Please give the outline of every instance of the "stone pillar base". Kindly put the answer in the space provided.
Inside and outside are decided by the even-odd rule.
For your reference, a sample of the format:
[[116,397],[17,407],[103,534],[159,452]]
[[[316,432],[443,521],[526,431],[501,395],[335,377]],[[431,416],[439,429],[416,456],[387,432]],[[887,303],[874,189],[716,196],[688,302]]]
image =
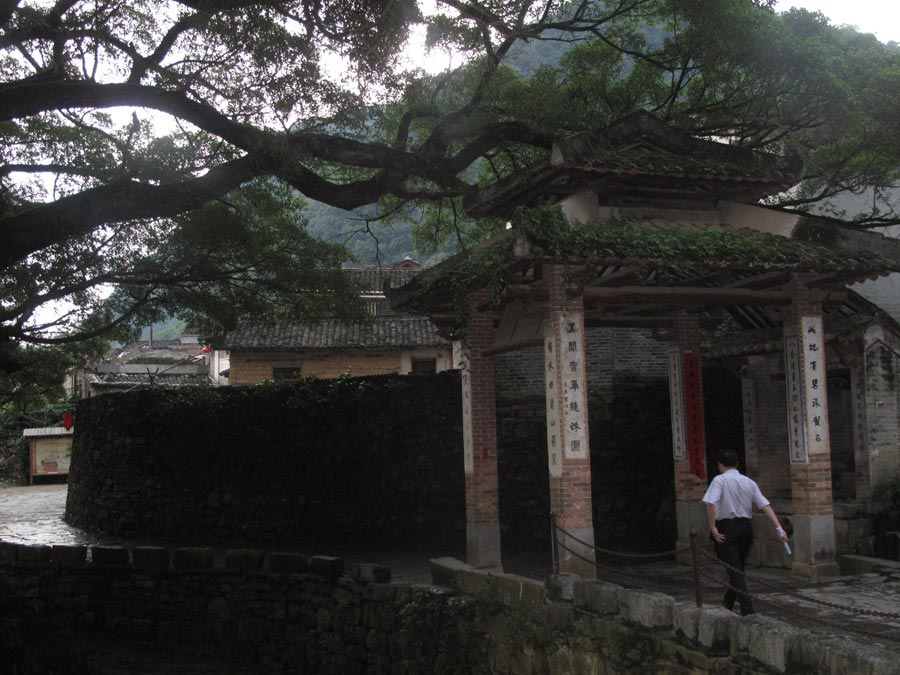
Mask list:
[[501,545],[499,522],[490,523],[467,523],[467,557],[466,562],[477,568],[494,568],[502,572]]
[[579,575],[582,579],[593,579],[597,577],[595,564],[594,537],[593,530],[588,528],[568,530],[573,536],[589,545],[575,541],[560,532],[558,534],[559,542],[578,554],[576,555],[560,546],[558,546],[559,563],[560,573],[570,573]]
[[803,563],[795,561],[792,568],[792,574],[796,576],[805,578],[816,579],[838,576],[840,576],[840,570],[837,562],[813,564]]
[[794,530],[789,543],[793,550],[793,573],[799,576],[815,578],[840,574],[835,559],[835,535],[833,514],[814,516],[795,514],[791,518]]

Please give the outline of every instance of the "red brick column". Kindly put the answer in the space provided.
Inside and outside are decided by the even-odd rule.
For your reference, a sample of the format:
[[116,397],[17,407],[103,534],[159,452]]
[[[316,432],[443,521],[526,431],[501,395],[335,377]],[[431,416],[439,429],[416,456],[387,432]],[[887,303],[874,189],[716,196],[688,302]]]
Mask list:
[[556,536],[570,551],[558,547],[560,572],[575,572],[586,578],[596,577],[592,509],[592,493],[584,345],[584,311],[581,297],[570,299],[566,297],[563,267],[546,265],[544,271],[549,290],[548,315],[545,331],[545,380],[551,508],[556,515],[557,525],[568,532],[571,537],[558,532]]
[[825,341],[821,309],[812,303],[803,276],[799,275],[788,288],[792,294],[792,306],[784,322],[785,362],[788,426],[788,452],[791,463],[791,483],[793,510],[793,571],[799,575],[813,577],[837,574],[831,474],[831,457],[827,397]]
[[[684,549],[690,545],[690,532],[695,531],[701,534],[701,541],[706,541],[708,530],[705,508],[701,500],[707,488],[709,477],[705,477],[705,440],[702,460],[703,477],[696,475],[691,466],[689,442],[691,434],[691,425],[696,424],[702,433],[704,422],[702,402],[702,378],[697,379],[699,406],[694,415],[700,419],[687,420],[687,404],[685,390],[685,375],[683,366],[686,354],[698,355],[700,342],[699,320],[696,316],[681,312],[675,317],[675,334],[676,342],[670,355],[669,371],[672,424],[673,432],[673,452],[677,537],[677,549]],[[680,559],[689,560],[689,554],[684,555]]]
[[467,562],[477,567],[489,567],[502,568],[499,517],[494,358],[484,354],[492,348],[494,332],[492,314],[475,310],[478,305],[490,300],[490,291],[484,290],[471,294],[469,299],[472,310],[469,318],[468,331],[462,353],[462,381],[467,530]]

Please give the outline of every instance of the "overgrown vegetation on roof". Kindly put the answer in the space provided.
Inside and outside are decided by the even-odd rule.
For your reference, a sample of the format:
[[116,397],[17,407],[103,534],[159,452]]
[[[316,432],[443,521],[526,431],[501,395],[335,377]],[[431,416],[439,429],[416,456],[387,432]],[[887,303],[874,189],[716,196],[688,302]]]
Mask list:
[[875,267],[872,261],[849,257],[845,252],[814,244],[748,230],[730,231],[715,227],[697,228],[669,228],[644,225],[639,221],[626,219],[604,220],[572,225],[566,223],[560,210],[555,207],[542,207],[524,212],[518,224],[533,244],[562,261],[588,260],[607,265],[612,261],[675,273],[702,268],[709,270],[793,270],[870,269]]

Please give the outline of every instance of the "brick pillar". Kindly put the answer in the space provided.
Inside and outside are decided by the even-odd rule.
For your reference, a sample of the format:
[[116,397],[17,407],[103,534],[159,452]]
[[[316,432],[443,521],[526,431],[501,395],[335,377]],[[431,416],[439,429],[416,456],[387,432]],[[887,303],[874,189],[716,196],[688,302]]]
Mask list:
[[475,308],[480,304],[490,300],[490,291],[478,291],[471,294],[469,299],[472,310],[469,319],[467,340],[463,346],[461,356],[463,411],[464,457],[467,527],[467,563],[477,567],[502,568],[499,517],[494,358],[484,354],[493,347],[493,319],[490,313],[477,312]]
[[794,572],[800,576],[817,577],[839,574],[835,558],[835,539],[828,412],[824,331],[821,309],[811,303],[808,290],[801,275],[791,283],[792,305],[784,322],[785,368],[788,423],[788,449],[791,466],[791,484],[794,532],[792,538]]
[[569,299],[565,294],[563,271],[560,266],[545,266],[545,277],[549,286],[548,320],[545,324],[545,380],[551,508],[557,517],[557,525],[585,543],[579,543],[561,534],[556,535],[565,546],[575,551],[578,555],[558,547],[560,572],[574,572],[585,578],[596,577],[592,509],[592,493],[584,345],[584,311],[581,297]]
[[[700,390],[689,392],[694,402],[689,404],[686,388],[685,356],[696,357],[699,350],[700,335],[699,322],[696,316],[680,312],[675,319],[675,332],[676,342],[669,354],[670,408],[673,437],[673,450],[677,538],[677,548],[682,549],[690,545],[690,531],[699,532],[701,542],[705,542],[709,532],[705,508],[701,500],[707,489],[705,443],[702,438],[704,425],[702,398],[702,379],[697,377],[692,384]],[[697,465],[697,459],[695,455],[695,467],[691,466],[691,439],[702,444],[702,474]],[[688,552],[678,558],[683,562],[691,560]],[[698,359],[695,363],[697,371],[700,367]]]

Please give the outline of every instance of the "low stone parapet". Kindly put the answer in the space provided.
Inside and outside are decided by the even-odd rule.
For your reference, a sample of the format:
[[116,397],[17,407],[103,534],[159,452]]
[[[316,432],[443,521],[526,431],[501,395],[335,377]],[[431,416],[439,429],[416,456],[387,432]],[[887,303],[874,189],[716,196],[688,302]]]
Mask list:
[[[566,629],[580,636],[583,640],[557,645],[557,652],[546,655],[550,663],[564,664],[563,672],[584,673],[628,671],[628,655],[643,654],[649,664],[670,663],[693,673],[773,673],[805,672],[838,675],[850,673],[884,674],[900,672],[898,653],[873,645],[842,639],[827,639],[777,619],[757,614],[744,617],[720,607],[698,607],[693,603],[680,602],[663,593],[628,588],[603,580],[582,580],[572,575],[555,575],[544,581],[524,580],[543,595],[542,607],[530,600],[528,615],[541,611],[544,625],[559,630]],[[496,599],[514,608],[521,602],[505,590],[508,575],[473,568],[453,559],[431,560],[434,579],[461,592],[493,593]],[[594,668],[598,658],[605,664],[602,668]],[[593,650],[584,651],[585,638]],[[619,645],[621,654],[608,646]]]

